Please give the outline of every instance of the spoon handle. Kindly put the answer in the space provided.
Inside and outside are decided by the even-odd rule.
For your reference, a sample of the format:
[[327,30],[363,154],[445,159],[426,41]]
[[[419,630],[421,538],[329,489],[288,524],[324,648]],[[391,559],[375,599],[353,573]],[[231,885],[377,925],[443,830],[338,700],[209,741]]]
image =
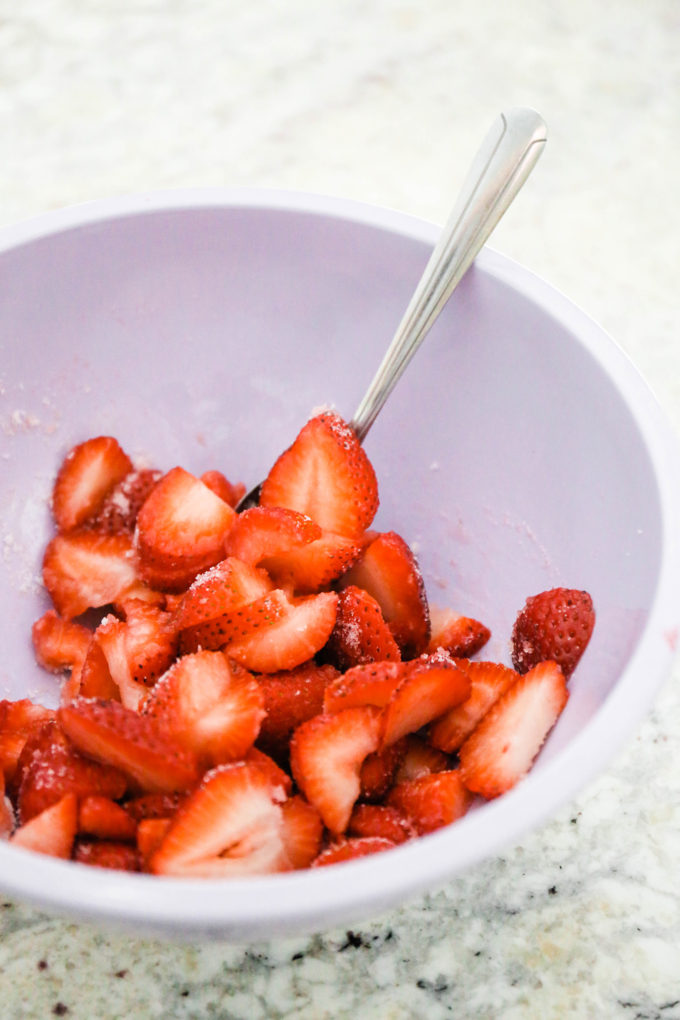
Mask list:
[[547,128],[542,118],[533,109],[517,107],[501,113],[492,126],[474,159],[462,188],[460,195],[379,368],[357,410],[351,424],[361,443],[390,393],[455,288],[524,183],[543,150],[547,137]]

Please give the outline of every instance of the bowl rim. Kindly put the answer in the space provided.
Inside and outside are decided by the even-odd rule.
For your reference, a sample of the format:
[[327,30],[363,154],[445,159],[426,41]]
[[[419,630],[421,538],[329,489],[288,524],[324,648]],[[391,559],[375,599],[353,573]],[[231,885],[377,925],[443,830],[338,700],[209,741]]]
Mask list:
[[[506,795],[465,816],[454,825],[383,854],[330,868],[245,879],[170,879],[86,869],[0,843],[0,882],[7,894],[63,914],[172,937],[218,937],[240,941],[322,930],[400,905],[409,898],[442,885],[474,864],[516,844],[524,833],[542,824],[604,768],[636,729],[671,670],[680,631],[680,458],[676,439],[653,394],[623,350],[597,323],[552,285],[513,260],[485,246],[475,262],[478,268],[511,287],[565,327],[602,367],[632,412],[655,471],[661,515],[663,557],[647,623],[614,690],[574,739]],[[0,228],[0,252],[88,224],[142,214],[217,207],[305,213],[355,222],[433,246],[441,227],[399,210],[317,193],[263,188],[181,188],[119,196],[66,207]],[[642,685],[638,678],[643,669],[648,682]]]

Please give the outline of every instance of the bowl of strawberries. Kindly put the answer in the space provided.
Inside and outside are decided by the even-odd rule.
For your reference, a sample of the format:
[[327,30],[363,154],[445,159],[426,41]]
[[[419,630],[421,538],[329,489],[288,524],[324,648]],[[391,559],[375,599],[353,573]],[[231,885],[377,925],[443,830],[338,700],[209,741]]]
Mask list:
[[[67,914],[175,937],[258,938],[356,921],[439,885],[535,828],[600,770],[638,723],[671,667],[680,623],[678,451],[652,395],[614,342],[565,298],[519,265],[485,248],[457,290],[362,446],[349,423],[435,242],[437,228],[394,212],[314,195],[209,190],[142,195],[65,210],[5,230],[0,237],[2,337],[3,558],[0,587],[6,609],[0,709],[0,881],[6,893]],[[242,508],[241,497],[263,478],[258,503]]]

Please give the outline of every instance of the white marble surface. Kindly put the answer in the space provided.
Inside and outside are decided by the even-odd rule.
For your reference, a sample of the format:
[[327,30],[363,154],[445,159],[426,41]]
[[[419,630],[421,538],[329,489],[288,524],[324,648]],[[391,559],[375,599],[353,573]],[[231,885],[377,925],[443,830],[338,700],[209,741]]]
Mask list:
[[[549,122],[551,140],[537,172],[494,236],[494,245],[557,285],[616,336],[652,385],[675,428],[680,430],[679,196],[680,164],[680,8],[676,0],[516,0],[512,3],[393,0],[250,0],[0,0],[0,224],[94,197],[166,186],[261,185],[328,192],[394,207],[442,222],[483,129],[504,105],[535,105]],[[31,1017],[268,1018],[403,1020],[413,1017],[680,1019],[680,672],[677,667],[649,718],[604,775],[542,830],[437,893],[353,929],[253,946],[177,946],[139,940],[64,921],[0,899],[0,1014],[3,1019]]]

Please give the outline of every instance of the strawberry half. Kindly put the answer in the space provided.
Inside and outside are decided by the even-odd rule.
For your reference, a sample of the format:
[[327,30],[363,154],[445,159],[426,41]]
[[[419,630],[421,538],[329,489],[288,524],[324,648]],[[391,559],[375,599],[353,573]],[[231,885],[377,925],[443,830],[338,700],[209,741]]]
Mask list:
[[91,639],[91,631],[84,626],[70,620],[64,620],[53,610],[47,610],[32,626],[32,640],[37,662],[46,669],[55,672],[71,668],[77,663],[83,660]]
[[247,604],[236,607],[216,618],[186,629],[181,633],[180,644],[182,652],[192,652],[201,649],[218,650],[247,639],[258,631],[268,628],[286,616],[290,610],[290,603],[283,590],[275,589]]
[[290,586],[294,591],[302,594],[315,592],[330,585],[350,567],[361,551],[361,543],[357,540],[327,531],[314,541],[291,550],[269,556],[262,561],[262,565],[268,572],[277,584]]
[[398,662],[401,658],[400,650],[383,616],[379,605],[375,599],[364,590],[352,585],[341,591],[338,596],[337,615],[335,625],[328,644],[328,651],[334,663],[342,670],[366,663],[391,661]]
[[459,753],[461,778],[468,789],[489,799],[506,792],[526,775],[550,731],[567,703],[568,695],[565,677],[557,664],[551,661],[540,663],[518,679],[494,704],[462,746]]
[[397,809],[407,820],[418,835],[424,835],[452,823],[465,814],[472,801],[472,797],[462,780],[459,770],[450,770],[430,774],[396,785],[387,797],[387,804]]
[[409,664],[404,678],[396,688],[384,712],[384,730],[381,747],[388,746],[408,734],[416,731],[466,699],[470,692],[470,682],[465,672],[457,667],[449,657],[441,653],[429,656],[423,656]]
[[188,877],[223,877],[277,872],[291,869],[282,833],[282,808],[275,800],[266,773],[253,764],[241,762],[219,766],[207,773],[197,790],[185,801],[172,822],[159,848],[151,857],[150,868],[153,873]]
[[512,659],[515,669],[521,673],[525,673],[539,662],[549,660],[557,662],[566,678],[570,677],[579,661],[590,639],[594,627],[595,617],[592,600],[588,592],[561,588],[555,588],[528,598],[514,625],[512,635]]
[[58,613],[67,620],[80,615],[90,608],[99,608],[117,601],[139,581],[131,538],[126,534],[104,535],[92,530],[79,529],[54,537],[47,546],[43,561],[43,581]]
[[492,632],[482,623],[472,618],[458,614],[450,609],[441,609],[433,607],[430,609],[431,627],[431,636],[428,644],[427,651],[432,653],[443,647],[453,658],[468,658],[480,651],[490,638]]
[[259,682],[264,698],[265,717],[262,721],[257,743],[277,759],[283,760],[287,757],[289,740],[294,730],[304,722],[323,711],[324,695],[328,686],[338,674],[332,665],[319,666],[312,661],[290,670],[260,675]]
[[264,714],[264,699],[258,683],[248,672],[237,666],[230,667],[223,653],[205,650],[183,656],[177,660],[152,689],[142,708],[143,715],[153,719],[160,728],[202,760],[213,765],[243,757],[252,746],[258,734]]
[[382,661],[354,666],[336,677],[328,686],[324,694],[323,712],[330,713],[361,705],[372,705],[382,708],[388,704],[394,692],[406,674],[407,664],[402,662]]
[[249,635],[245,639],[229,644],[225,649],[228,655],[251,671],[259,673],[272,673],[295,668],[313,658],[327,642],[335,625],[338,596],[334,593],[330,592],[307,597],[290,604],[289,608],[279,619]]
[[180,644],[183,651],[194,651],[200,646],[206,648],[222,647],[223,642],[221,628],[223,622],[235,608],[252,603],[272,590],[273,586],[265,571],[246,564],[233,557],[228,557],[198,576],[180,599],[175,612],[174,624],[180,635]]
[[58,719],[63,729],[78,750],[99,762],[115,766],[128,776],[144,790],[150,792],[169,792],[186,790],[198,782],[199,772],[195,756],[162,732],[150,717],[140,715],[116,702],[104,702],[79,698],[58,710]]
[[303,546],[321,537],[321,528],[306,515],[281,507],[256,506],[246,510],[238,515],[229,533],[226,543],[226,554],[254,566],[258,565],[266,558]]
[[70,793],[16,829],[10,839],[10,843],[15,846],[56,857],[66,859],[70,858],[77,828],[77,797]]
[[97,512],[107,495],[132,469],[132,463],[115,438],[107,436],[100,436],[86,441],[74,447],[66,456],[57,475],[52,494],[52,511],[59,532],[69,531],[82,524]]
[[383,837],[351,837],[351,838],[339,840],[323,850],[311,863],[311,867],[321,867],[346,862],[394,848],[397,844],[390,840]]
[[471,687],[469,697],[433,723],[429,732],[429,739],[434,746],[447,753],[457,751],[486,713],[504,692],[519,679],[519,674],[514,670],[499,663],[478,661],[474,662],[465,661],[458,664],[468,676]]
[[91,794],[84,797],[79,801],[78,820],[78,832],[101,839],[127,841],[136,841],[137,823],[126,810],[110,798],[104,796]]
[[378,748],[381,729],[380,710],[369,705],[345,710],[336,714],[316,716],[298,728],[291,739],[290,758],[293,777],[309,802],[315,806],[327,827],[335,834],[345,830],[355,802],[361,791],[360,772],[364,759]]
[[379,533],[362,551],[357,561],[343,577],[341,583],[343,587],[353,585],[366,591],[376,600],[404,658],[412,658],[425,651],[430,634],[430,621],[428,605],[423,578],[413,552],[401,536],[394,532]]
[[307,515],[325,530],[352,538],[358,538],[370,524],[378,508],[378,491],[375,473],[353,430],[339,415],[327,412],[310,419],[302,429],[293,444],[279,457],[261,487],[260,506],[283,506]]

